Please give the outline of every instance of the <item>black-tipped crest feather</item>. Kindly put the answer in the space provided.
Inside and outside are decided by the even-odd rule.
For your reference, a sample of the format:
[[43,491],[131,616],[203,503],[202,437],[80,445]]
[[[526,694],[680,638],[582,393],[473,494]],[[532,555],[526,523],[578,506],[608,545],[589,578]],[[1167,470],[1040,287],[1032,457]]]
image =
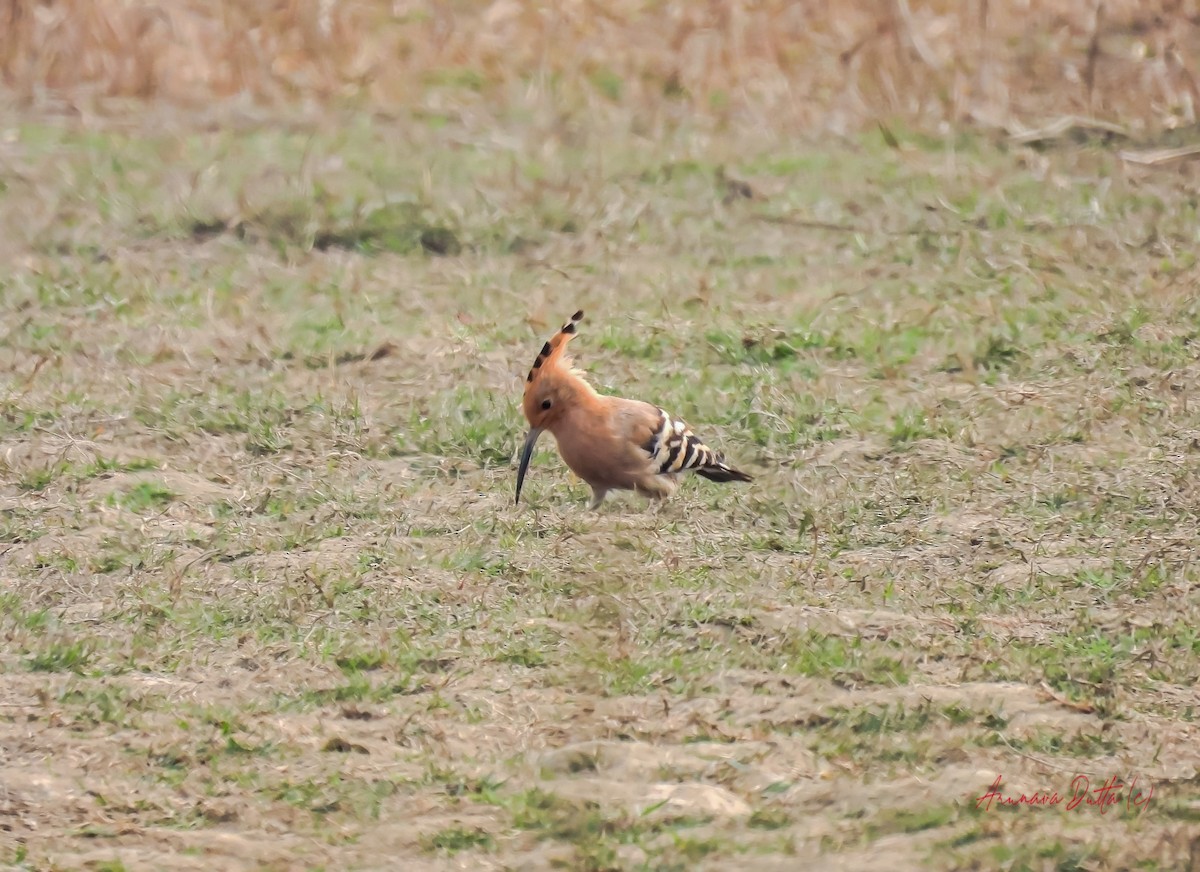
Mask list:
[[570,321],[562,327],[558,333],[549,341],[544,344],[527,376],[527,382],[533,382],[535,371],[540,369],[549,357],[560,349],[569,338],[577,333],[576,324],[584,318],[583,310],[577,310],[571,317]]

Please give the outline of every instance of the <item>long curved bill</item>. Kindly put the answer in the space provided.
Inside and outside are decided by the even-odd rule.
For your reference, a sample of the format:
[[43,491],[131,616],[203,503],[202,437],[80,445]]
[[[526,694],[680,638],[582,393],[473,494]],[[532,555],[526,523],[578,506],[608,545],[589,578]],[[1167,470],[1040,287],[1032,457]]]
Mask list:
[[529,432],[525,440],[520,456],[516,489],[516,498],[514,504],[518,504],[524,480],[533,452],[536,443],[543,431],[539,428],[533,428]]

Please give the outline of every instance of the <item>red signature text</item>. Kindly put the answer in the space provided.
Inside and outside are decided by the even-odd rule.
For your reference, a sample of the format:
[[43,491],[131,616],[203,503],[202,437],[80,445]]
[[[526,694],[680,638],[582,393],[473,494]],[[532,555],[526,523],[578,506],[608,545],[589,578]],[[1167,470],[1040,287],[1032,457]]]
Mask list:
[[1129,782],[1123,782],[1112,776],[1094,788],[1088,776],[1080,774],[1074,777],[1067,793],[1036,791],[1031,794],[1022,793],[1015,796],[1002,792],[1002,775],[997,775],[988,791],[975,799],[976,808],[988,811],[994,806],[1003,807],[1027,806],[1046,807],[1063,805],[1067,811],[1086,808],[1097,809],[1103,816],[1112,807],[1122,807],[1127,811],[1141,811],[1147,807],[1153,795],[1153,785],[1148,785],[1144,791],[1138,787],[1139,777],[1135,775]]

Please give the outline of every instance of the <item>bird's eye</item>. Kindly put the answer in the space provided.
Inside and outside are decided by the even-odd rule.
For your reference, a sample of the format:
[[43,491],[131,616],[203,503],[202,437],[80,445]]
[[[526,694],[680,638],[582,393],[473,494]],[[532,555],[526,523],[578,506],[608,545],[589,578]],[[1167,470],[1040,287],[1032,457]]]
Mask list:
[[549,399],[544,399],[541,404],[541,409],[546,410],[550,409],[552,405],[552,401]]

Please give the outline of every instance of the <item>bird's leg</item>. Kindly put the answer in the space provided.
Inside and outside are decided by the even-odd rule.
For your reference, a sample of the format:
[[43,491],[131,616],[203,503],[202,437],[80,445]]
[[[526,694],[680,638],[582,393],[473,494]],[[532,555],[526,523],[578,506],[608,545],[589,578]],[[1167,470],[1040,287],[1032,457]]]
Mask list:
[[644,510],[653,517],[657,518],[668,501],[670,490],[649,490],[643,489],[638,492],[646,498],[647,504]]
[[596,511],[608,492],[606,488],[593,487],[593,499],[588,509],[592,511]]

